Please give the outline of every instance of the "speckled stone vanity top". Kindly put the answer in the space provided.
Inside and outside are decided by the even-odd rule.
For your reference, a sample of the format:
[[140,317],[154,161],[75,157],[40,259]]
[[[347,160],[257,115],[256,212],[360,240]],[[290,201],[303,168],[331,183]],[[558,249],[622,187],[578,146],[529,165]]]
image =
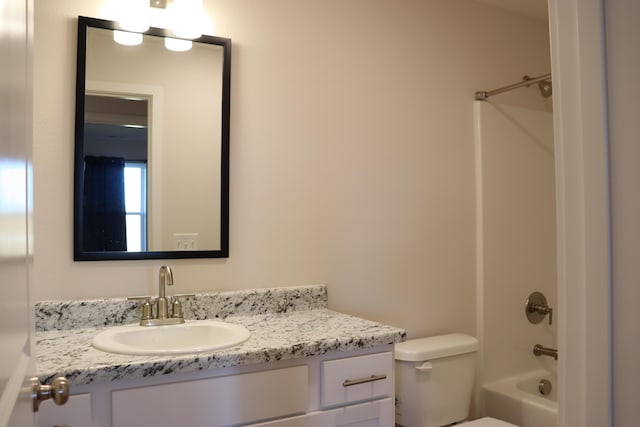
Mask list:
[[184,301],[183,308],[187,319],[220,319],[245,326],[251,333],[249,340],[237,346],[210,352],[165,356],[138,356],[111,354],[93,348],[90,343],[94,335],[104,328],[134,323],[139,315],[136,302],[119,299],[38,302],[35,307],[36,329],[36,354],[38,374],[42,382],[49,383],[54,376],[63,375],[73,384],[80,385],[123,379],[139,378],[181,372],[188,372],[315,356],[334,351],[348,351],[390,344],[401,341],[407,336],[404,330],[329,310],[327,306],[327,290],[325,285],[233,291],[197,295]]

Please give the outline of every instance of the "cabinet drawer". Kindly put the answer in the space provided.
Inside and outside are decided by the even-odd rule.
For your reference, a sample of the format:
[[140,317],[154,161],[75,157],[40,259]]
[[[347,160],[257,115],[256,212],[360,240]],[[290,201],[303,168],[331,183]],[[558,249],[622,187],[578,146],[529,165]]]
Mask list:
[[322,365],[321,402],[323,407],[389,396],[393,395],[393,357],[391,352],[326,361]]
[[306,412],[309,404],[308,392],[309,388],[308,365],[192,381],[116,391],[112,391],[112,427],[146,427],[169,426],[214,427],[244,424],[264,419],[287,416]]

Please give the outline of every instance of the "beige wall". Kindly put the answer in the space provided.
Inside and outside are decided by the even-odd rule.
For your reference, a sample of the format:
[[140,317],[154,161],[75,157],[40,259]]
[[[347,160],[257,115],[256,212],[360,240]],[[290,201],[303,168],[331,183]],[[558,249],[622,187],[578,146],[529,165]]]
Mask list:
[[[233,39],[231,129],[231,191],[230,258],[225,260],[178,260],[165,262],[174,268],[177,292],[327,283],[331,308],[408,328],[410,336],[456,331],[475,333],[473,91],[510,84],[525,74],[536,75],[550,72],[547,25],[469,1],[428,0],[354,0],[350,1],[268,0],[219,0],[205,3],[218,34]],[[154,293],[160,261],[72,262],[73,130],[76,28],[75,15],[100,16],[100,0],[63,0],[36,4],[35,99],[36,258],[34,299],[105,297]],[[503,96],[501,102],[532,105],[544,103],[532,88]]]

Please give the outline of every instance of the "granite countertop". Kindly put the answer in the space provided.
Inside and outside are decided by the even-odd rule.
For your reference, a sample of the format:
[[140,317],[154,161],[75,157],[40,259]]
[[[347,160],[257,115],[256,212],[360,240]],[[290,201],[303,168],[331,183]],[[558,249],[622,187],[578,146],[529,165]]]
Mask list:
[[325,285],[247,290],[195,295],[184,303],[185,319],[218,319],[245,326],[251,333],[250,339],[237,346],[209,352],[163,356],[138,356],[111,354],[93,348],[90,341],[96,333],[106,328],[135,322],[137,309],[136,304],[123,299],[72,301],[53,301],[37,303],[35,308],[36,326],[36,355],[38,375],[43,383],[48,383],[54,377],[63,375],[75,386],[116,380],[125,378],[129,379],[244,365],[315,356],[334,351],[349,351],[374,347],[399,342],[406,338],[405,330],[333,311],[327,308],[327,290]]

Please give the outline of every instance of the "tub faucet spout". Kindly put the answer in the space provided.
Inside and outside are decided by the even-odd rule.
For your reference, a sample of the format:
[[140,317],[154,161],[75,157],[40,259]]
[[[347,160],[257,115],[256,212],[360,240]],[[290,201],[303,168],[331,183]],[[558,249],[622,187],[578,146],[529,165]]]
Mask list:
[[558,350],[556,349],[551,348],[547,348],[539,344],[536,344],[533,348],[533,353],[535,356],[539,356],[543,355],[553,357],[556,361],[558,358]]

